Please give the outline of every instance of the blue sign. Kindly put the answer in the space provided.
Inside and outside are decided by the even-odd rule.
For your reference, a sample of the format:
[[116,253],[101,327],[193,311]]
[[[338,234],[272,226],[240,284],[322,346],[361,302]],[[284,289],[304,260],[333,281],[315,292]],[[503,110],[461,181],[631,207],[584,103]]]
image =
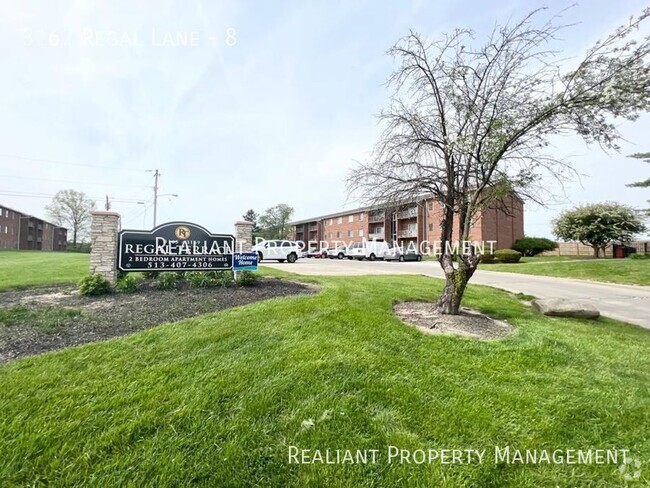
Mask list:
[[258,267],[258,254],[255,252],[242,252],[238,253],[234,253],[233,266],[233,271],[257,271]]

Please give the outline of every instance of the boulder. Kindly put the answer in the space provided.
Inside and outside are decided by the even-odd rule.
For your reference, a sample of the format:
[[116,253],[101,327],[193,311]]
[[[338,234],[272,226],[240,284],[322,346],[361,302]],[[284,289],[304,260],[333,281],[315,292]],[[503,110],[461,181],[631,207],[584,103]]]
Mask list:
[[542,314],[549,316],[557,316],[578,318],[591,319],[597,319],[600,315],[599,310],[589,303],[584,301],[559,298],[550,298],[548,299],[536,299],[532,301],[533,307]]

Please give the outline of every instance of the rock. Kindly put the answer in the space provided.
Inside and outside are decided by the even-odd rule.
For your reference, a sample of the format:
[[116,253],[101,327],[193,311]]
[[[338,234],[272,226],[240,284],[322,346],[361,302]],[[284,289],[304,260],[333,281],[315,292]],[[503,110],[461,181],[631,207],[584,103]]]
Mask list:
[[550,298],[548,299],[536,299],[532,301],[533,307],[538,311],[547,316],[558,316],[591,319],[597,319],[600,315],[600,311],[588,302],[577,300],[571,300],[560,298]]

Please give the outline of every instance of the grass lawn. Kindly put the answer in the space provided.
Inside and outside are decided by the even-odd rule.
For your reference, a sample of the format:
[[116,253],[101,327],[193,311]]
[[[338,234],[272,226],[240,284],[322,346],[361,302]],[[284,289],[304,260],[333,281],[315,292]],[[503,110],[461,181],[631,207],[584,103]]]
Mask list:
[[499,271],[538,275],[561,277],[635,285],[650,285],[650,259],[587,259],[575,260],[557,259],[557,257],[535,257],[533,258],[522,258],[522,262],[515,264],[484,264],[480,266],[482,270]]
[[[645,463],[650,457],[650,331],[605,319],[594,322],[542,317],[507,293],[470,285],[466,304],[516,325],[516,333],[503,341],[491,342],[424,334],[394,318],[391,312],[394,301],[432,299],[441,289],[442,281],[418,276],[357,277],[301,278],[322,285],[322,292],[312,296],[275,299],[159,327],[126,337],[20,360],[0,367],[0,478],[5,486],[45,485],[140,486],[462,486],[624,486],[618,464],[524,465],[494,461],[494,445],[516,449],[566,449],[625,448]],[[483,462],[463,465],[388,463],[386,451],[389,444],[404,449],[487,449]],[[380,449],[376,464],[289,464],[289,445],[304,449]],[[650,465],[645,465],[639,484],[650,483]]]
[[33,251],[0,251],[0,290],[15,289],[37,286],[77,283],[81,278],[89,273],[89,254]]

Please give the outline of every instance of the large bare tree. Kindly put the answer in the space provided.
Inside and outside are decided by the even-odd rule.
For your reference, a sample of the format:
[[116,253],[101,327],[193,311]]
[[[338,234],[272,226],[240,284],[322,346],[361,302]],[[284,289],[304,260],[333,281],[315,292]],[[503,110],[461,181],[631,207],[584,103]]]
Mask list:
[[[348,179],[349,193],[369,205],[389,205],[424,196],[437,198],[443,207],[440,225],[443,252],[439,260],[446,277],[446,286],[436,305],[440,313],[457,314],[467,284],[481,260],[473,247],[455,262],[446,244],[454,245],[454,217],[460,223],[458,240],[468,241],[472,220],[484,206],[497,205],[511,191],[543,203],[544,177],[548,173],[560,182],[574,175],[571,165],[548,152],[549,137],[558,134],[577,133],[589,143],[598,143],[605,149],[617,149],[618,134],[613,118],[633,120],[650,107],[649,39],[639,36],[639,29],[650,14],[649,8],[589,49],[579,61],[561,59],[559,53],[551,50],[561,31],[571,27],[559,24],[557,18],[539,23],[543,10],[533,11],[518,22],[496,27],[484,42],[477,47],[472,30],[457,30],[432,43],[413,31],[388,51],[399,65],[387,82],[394,89],[389,105],[379,116],[384,130],[371,158],[355,167]],[[573,69],[562,71],[569,64]]]
[[57,225],[65,225],[72,229],[73,233],[73,247],[76,247],[78,238],[83,236],[89,225],[91,218],[90,211],[95,208],[95,202],[86,196],[86,194],[72,189],[58,191],[53,198],[51,204],[46,206],[46,210],[48,214]]

